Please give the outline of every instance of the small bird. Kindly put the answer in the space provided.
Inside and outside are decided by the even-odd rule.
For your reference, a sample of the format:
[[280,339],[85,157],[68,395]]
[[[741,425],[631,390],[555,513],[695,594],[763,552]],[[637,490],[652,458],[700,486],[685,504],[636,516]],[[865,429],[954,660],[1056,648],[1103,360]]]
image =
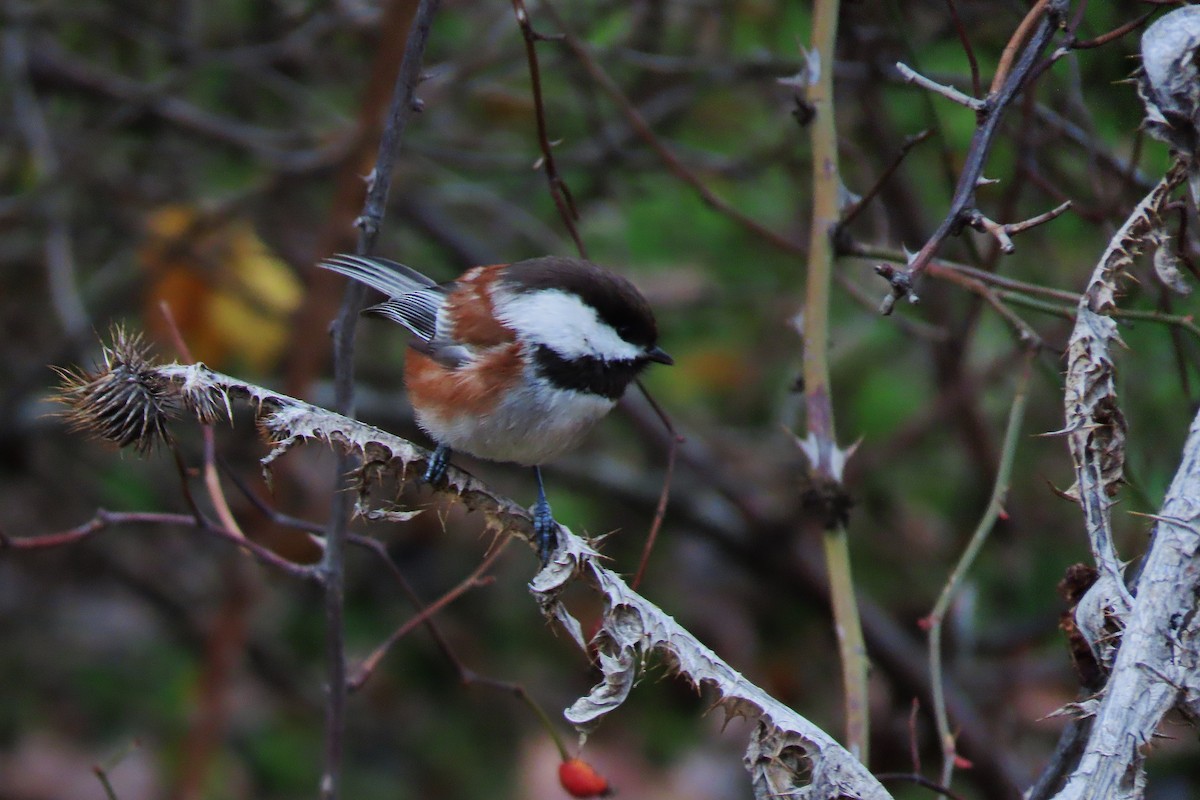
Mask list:
[[456,280],[440,284],[407,266],[383,258],[337,255],[319,265],[383,292],[389,299],[365,310],[399,323],[414,334],[405,365],[405,384],[419,425],[437,445],[423,478],[432,484],[441,481],[452,449],[483,459],[533,466],[539,492],[533,512],[536,543],[543,565],[547,562],[557,542],[557,527],[544,491],[540,467],[577,445],[590,428],[613,408],[630,383],[651,362],[671,365],[674,360],[657,345],[657,325],[648,303],[630,281],[590,261],[561,257],[543,257],[508,264],[474,267]]

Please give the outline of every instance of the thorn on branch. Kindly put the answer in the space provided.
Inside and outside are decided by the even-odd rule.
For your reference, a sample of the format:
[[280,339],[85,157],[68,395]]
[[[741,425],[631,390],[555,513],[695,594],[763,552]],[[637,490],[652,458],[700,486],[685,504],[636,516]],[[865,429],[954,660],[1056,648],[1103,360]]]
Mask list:
[[935,93],[943,96],[952,101],[982,114],[986,113],[989,109],[990,104],[987,100],[972,97],[955,88],[932,80],[920,74],[902,62],[897,62],[896,67],[905,82],[915,84]]

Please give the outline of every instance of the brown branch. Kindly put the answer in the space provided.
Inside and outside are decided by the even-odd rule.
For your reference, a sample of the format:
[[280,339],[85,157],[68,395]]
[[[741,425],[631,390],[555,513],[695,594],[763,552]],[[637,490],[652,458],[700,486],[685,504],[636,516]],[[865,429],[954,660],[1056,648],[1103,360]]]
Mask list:
[[989,89],[989,95],[995,95],[999,90],[1008,76],[1017,52],[1030,36],[1031,30],[1035,24],[1046,16],[1049,0],[1038,0],[1027,13],[1010,38],[1003,51],[992,83]]
[[1050,221],[1065,213],[1072,205],[1071,201],[1065,201],[1055,208],[1031,218],[1017,223],[998,223],[987,217],[977,209],[972,209],[965,217],[965,224],[975,229],[988,234],[994,237],[1002,253],[1011,255],[1015,250],[1015,245],[1010,237],[1019,234]]
[[1144,25],[1157,11],[1152,10],[1139,17],[1106,33],[1088,40],[1070,42],[1066,46],[1072,49],[1079,50],[1096,48],[1120,38]]
[[[879,176],[869,190],[863,194],[861,198],[847,208],[843,213],[838,226],[839,230],[851,224],[877,195],[886,183],[901,165],[910,151],[917,145],[931,139],[934,133],[934,129],[927,129],[905,139],[896,155]],[[837,239],[837,231],[833,236]]]
[[363,661],[353,676],[348,678],[346,688],[351,692],[358,691],[375,672],[383,658],[394,644],[414,629],[428,621],[447,605],[472,589],[490,584],[494,579],[483,575],[491,567],[511,542],[511,538],[504,538],[469,576],[437,600],[423,607],[415,615],[400,626]]
[[981,85],[979,65],[965,28],[960,17],[955,0],[946,0],[953,24],[958,35],[968,61],[971,74],[972,88],[973,95],[977,97],[981,94]]
[[167,525],[194,528],[244,549],[259,562],[279,570],[292,577],[321,583],[321,575],[316,568],[297,564],[287,560],[265,547],[243,537],[238,533],[219,527],[204,524],[191,514],[148,512],[113,512],[98,508],[92,519],[70,530],[58,533],[29,537],[13,537],[0,533],[0,550],[33,551],[72,545],[89,538],[114,526],[123,525]]
[[[204,476],[205,487],[218,519],[227,530],[233,531],[244,537],[244,533],[233,515],[221,486],[216,463],[215,436],[212,424],[202,424],[201,428],[203,440]],[[164,299],[159,305],[174,345],[185,363],[194,363],[195,360],[178,326],[169,304]]]
[[553,154],[553,146],[548,135],[544,102],[536,44],[541,37],[534,32],[523,0],[512,0],[513,9],[524,40],[532,88],[539,145],[542,155],[539,163],[546,175],[552,199],[582,258],[588,258],[587,251],[576,225],[579,218],[579,213],[568,187],[559,174]]
[[637,386],[670,435],[670,441],[663,483],[653,519],[639,562],[638,568],[630,585],[632,589],[637,590],[644,576],[650,556],[664,520],[668,503],[676,458],[679,447],[686,440],[676,430],[669,416],[649,392],[641,380],[636,379]]

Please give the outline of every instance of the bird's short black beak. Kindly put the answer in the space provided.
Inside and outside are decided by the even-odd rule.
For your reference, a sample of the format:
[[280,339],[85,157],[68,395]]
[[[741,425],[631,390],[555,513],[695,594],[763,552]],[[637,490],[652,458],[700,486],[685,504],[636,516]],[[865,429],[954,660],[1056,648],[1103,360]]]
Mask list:
[[651,361],[667,365],[673,365],[674,361],[672,357],[660,348],[656,346],[646,351],[645,356]]

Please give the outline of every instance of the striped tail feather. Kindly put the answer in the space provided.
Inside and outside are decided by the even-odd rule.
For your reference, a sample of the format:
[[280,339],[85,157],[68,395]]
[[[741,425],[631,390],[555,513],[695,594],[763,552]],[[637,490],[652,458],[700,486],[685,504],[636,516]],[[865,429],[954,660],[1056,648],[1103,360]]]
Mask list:
[[338,254],[319,262],[318,266],[346,276],[376,289],[391,298],[397,298],[416,291],[436,286],[436,282],[408,266],[387,259],[346,254]]

